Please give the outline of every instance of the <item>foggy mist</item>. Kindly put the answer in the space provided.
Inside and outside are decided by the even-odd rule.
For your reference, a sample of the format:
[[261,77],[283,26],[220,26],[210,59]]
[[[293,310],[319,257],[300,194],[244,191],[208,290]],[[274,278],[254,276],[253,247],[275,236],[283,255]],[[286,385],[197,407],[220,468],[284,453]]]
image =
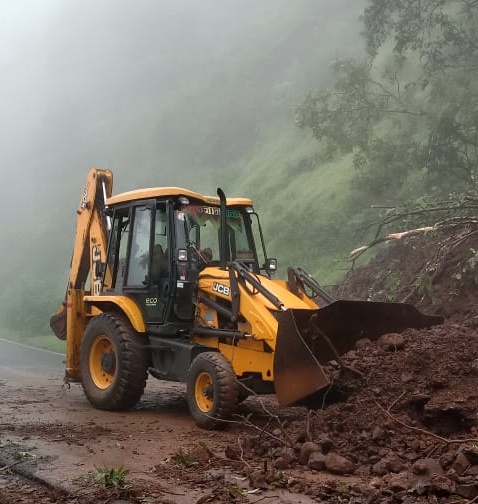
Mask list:
[[124,0],[87,1],[23,0],[0,3],[1,132],[0,167],[3,177],[1,205],[4,221],[0,255],[8,265],[0,270],[0,279],[17,293],[47,290],[44,295],[57,297],[66,278],[74,233],[76,205],[89,167],[111,168],[115,176],[114,192],[149,186],[180,185],[205,192],[213,192],[221,183],[238,195],[248,186],[242,178],[242,161],[250,158],[269,133],[294,125],[291,109],[310,89],[330,80],[330,62],[339,54],[353,54],[360,48],[358,19],[364,2],[337,1],[317,0],[226,0],[185,1],[149,0],[134,3]]

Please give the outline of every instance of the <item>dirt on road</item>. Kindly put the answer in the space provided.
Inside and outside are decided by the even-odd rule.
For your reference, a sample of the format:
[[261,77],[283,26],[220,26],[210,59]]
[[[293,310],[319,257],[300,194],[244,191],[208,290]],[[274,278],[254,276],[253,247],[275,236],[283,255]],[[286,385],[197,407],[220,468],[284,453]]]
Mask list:
[[150,380],[143,398],[134,410],[123,413],[100,412],[89,407],[79,384],[62,390],[60,376],[24,387],[5,381],[0,387],[3,400],[0,419],[0,504],[23,502],[79,503],[106,502],[183,503],[269,502],[291,504],[317,502],[342,503],[469,503],[478,501],[478,288],[477,237],[472,233],[448,241],[448,237],[414,239],[381,252],[372,263],[351,273],[341,287],[341,298],[411,301],[427,313],[444,313],[448,318],[445,324],[421,331],[412,330],[383,336],[377,341],[360,340],[355,349],[344,356],[345,370],[333,361],[327,367],[335,391],[341,391],[341,400],[323,409],[279,408],[274,397],[252,397],[243,402],[236,418],[221,431],[205,431],[197,428],[188,414],[183,385]]

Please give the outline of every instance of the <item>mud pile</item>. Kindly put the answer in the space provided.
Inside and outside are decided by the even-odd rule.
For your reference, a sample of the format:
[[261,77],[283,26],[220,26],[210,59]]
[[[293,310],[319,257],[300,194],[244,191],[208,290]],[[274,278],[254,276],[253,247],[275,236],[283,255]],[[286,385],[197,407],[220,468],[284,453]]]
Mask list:
[[[421,331],[408,330],[401,334],[386,334],[377,341],[360,340],[356,349],[344,356],[345,363],[352,371],[331,363],[328,369],[334,388],[340,390],[346,399],[325,408],[304,413],[300,420],[285,421],[269,438],[264,435],[243,439],[239,446],[229,447],[229,458],[244,460],[258,455],[272,459],[268,466],[279,470],[299,468],[299,474],[306,475],[308,471],[325,476],[321,484],[300,484],[300,478],[287,486],[321,501],[362,503],[383,502],[475,502],[478,498],[478,259],[475,263],[478,240],[477,233],[416,238],[381,251],[370,264],[352,272],[341,287],[341,298],[411,302],[427,314],[443,313],[447,318],[445,324]],[[270,472],[263,471],[263,479],[269,474],[270,482],[263,481],[264,486],[276,484]]]
[[478,231],[465,230],[452,234],[435,233],[430,235],[418,236],[394,243],[378,252],[374,259],[366,265],[351,270],[340,285],[333,290],[335,298],[354,299],[366,299],[370,301],[386,301],[407,302],[413,304],[429,314],[440,314],[450,319],[461,322],[477,315],[478,293]]

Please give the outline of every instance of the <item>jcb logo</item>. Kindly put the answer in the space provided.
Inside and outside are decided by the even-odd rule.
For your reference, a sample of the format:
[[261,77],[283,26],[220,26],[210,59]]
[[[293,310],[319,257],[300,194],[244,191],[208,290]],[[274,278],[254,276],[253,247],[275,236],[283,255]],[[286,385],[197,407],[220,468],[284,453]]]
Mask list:
[[101,250],[100,246],[92,246],[92,261],[93,265],[92,272],[92,279],[93,295],[98,295],[101,293],[102,275],[98,274],[101,268],[98,267],[101,265]]
[[230,291],[230,287],[216,282],[213,285],[213,290],[218,293],[227,296],[229,296]]

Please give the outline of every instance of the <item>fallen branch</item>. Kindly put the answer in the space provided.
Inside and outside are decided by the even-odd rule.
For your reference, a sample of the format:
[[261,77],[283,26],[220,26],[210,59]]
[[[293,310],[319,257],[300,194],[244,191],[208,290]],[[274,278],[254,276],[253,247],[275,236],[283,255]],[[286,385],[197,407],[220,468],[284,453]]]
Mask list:
[[274,495],[270,496],[264,496],[254,501],[251,501],[251,504],[255,504],[264,500],[269,499],[275,498],[279,498],[279,496],[277,495]]
[[388,412],[390,412],[390,411],[401,398],[405,395],[405,391],[403,391],[389,406],[387,409]]
[[374,401],[375,403],[380,410],[389,418],[395,422],[410,430],[432,437],[446,444],[478,443],[478,438],[451,439],[448,439],[433,433],[433,432],[427,430],[412,426],[400,420],[391,414],[388,410],[383,407],[375,400]]
[[11,469],[13,467],[25,461],[24,459],[21,460],[11,464],[0,467],[0,472],[7,471]]
[[347,260],[354,261],[361,255],[371,248],[381,243],[396,240],[400,240],[422,234],[450,229],[464,228],[469,227],[478,227],[478,218],[472,217],[465,217],[463,218],[451,218],[444,221],[438,222],[433,225],[413,229],[401,232],[390,233],[382,237],[377,237],[367,245],[356,248],[349,253]]
[[380,238],[373,240],[370,244],[356,248],[350,252],[348,258],[354,260],[366,251],[374,246],[388,241],[397,240],[402,240],[402,239],[437,230],[438,229],[436,225],[432,226],[428,226],[414,229],[402,232],[392,233]]
[[241,442],[240,438],[239,436],[237,440],[240,450],[240,459],[243,464],[247,467],[251,469],[251,467],[249,463],[244,459],[244,451]]
[[477,496],[470,500],[463,500],[463,499],[451,501],[449,504],[472,504],[477,502],[478,500],[478,496]]

